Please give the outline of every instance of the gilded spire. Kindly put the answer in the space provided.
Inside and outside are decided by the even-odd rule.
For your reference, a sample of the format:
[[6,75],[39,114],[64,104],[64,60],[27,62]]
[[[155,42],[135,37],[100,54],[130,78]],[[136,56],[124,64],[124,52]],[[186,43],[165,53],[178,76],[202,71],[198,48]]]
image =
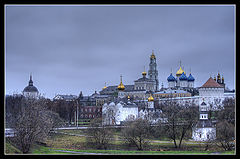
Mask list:
[[30,73],[30,75],[29,86],[33,86],[32,75],[32,73]]
[[147,74],[145,70],[145,65],[144,68],[144,72],[142,72],[142,74],[145,78],[146,74]]
[[150,57],[152,59],[156,59],[155,55],[154,54],[154,50],[152,50],[152,53]]
[[120,79],[121,81],[119,85],[118,86],[118,90],[124,90],[125,88],[125,87],[122,82],[122,75],[120,75]]
[[107,87],[106,88],[106,83],[105,81],[105,85],[102,90],[106,89]]

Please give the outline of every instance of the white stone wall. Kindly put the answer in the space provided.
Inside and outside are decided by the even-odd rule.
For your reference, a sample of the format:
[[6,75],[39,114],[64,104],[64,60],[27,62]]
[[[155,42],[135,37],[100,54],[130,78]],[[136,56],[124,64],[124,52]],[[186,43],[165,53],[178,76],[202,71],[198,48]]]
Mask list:
[[149,101],[148,104],[148,108],[154,108],[154,102],[153,101]]
[[188,87],[188,81],[186,80],[187,81],[183,80],[185,81],[180,81],[180,87]]
[[23,95],[28,98],[37,98],[38,96],[38,92],[23,92]]
[[174,81],[169,81],[168,84],[168,88],[174,88],[176,84],[176,82]]
[[194,81],[188,81],[188,87],[190,88],[194,88]]
[[224,88],[199,88],[199,96],[202,96],[203,98],[203,96],[220,97],[224,96]]
[[202,113],[199,115],[199,119],[208,119],[208,114]]
[[216,128],[195,128],[192,133],[192,136],[193,140],[198,141],[204,141],[209,140],[216,139]]
[[102,112],[103,124],[106,125],[113,125],[111,124],[119,125],[121,122],[126,120],[130,118],[134,119],[138,118],[138,107],[125,107],[120,103],[116,104],[112,102],[109,105],[105,103],[102,108]]

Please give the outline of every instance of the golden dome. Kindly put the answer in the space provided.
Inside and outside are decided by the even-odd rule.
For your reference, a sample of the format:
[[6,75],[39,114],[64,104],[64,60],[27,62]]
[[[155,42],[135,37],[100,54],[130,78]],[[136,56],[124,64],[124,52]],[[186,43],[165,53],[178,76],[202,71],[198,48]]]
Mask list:
[[179,69],[176,73],[176,75],[181,75],[182,73],[186,74],[185,73],[181,66],[180,67]]
[[152,59],[156,59],[156,58],[153,51],[152,50],[152,55],[149,57]]
[[118,85],[118,90],[124,90],[125,88],[125,87],[122,82]]
[[216,76],[214,76],[214,80],[216,81]]
[[143,76],[146,76],[147,73],[145,71],[145,65],[144,67],[144,71],[142,73]]
[[130,99],[130,96],[126,97],[129,99]]
[[148,101],[154,101],[154,99],[151,94],[150,97],[149,96]]
[[106,86],[106,82],[105,81],[105,86],[101,89],[103,90],[107,88]]
[[122,76],[119,77],[121,77],[121,81],[119,85],[118,86],[118,90],[124,90],[125,88],[125,87],[122,82]]
[[145,71],[141,73],[143,74],[141,75],[146,76],[147,73]]
[[224,77],[222,75],[222,80],[224,80]]

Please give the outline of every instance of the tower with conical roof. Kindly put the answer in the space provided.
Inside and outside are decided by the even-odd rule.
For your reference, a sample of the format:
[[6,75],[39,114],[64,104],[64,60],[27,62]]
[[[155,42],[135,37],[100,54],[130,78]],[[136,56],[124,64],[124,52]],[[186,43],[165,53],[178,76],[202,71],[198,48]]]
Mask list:
[[159,88],[158,73],[156,59],[156,57],[153,50],[152,49],[152,53],[150,57],[149,69],[148,74],[149,79],[154,81],[154,89],[156,92]]

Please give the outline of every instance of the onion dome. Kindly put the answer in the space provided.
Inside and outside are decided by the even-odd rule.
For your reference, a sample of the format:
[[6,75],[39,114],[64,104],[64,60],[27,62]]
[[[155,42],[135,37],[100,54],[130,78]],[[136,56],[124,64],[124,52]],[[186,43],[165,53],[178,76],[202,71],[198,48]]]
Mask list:
[[152,53],[150,57],[152,59],[156,59],[156,58],[153,51],[152,52]]
[[216,81],[216,76],[214,76],[214,80]]
[[177,77],[178,75],[182,75],[182,73],[185,73],[181,66],[180,67],[179,69],[176,73]]
[[190,73],[188,79],[188,81],[195,81],[194,77],[190,74],[192,73]]
[[149,103],[151,101],[154,101],[154,99],[151,94],[150,97],[148,99]]
[[121,77],[121,81],[119,85],[118,86],[118,90],[124,90],[125,88],[125,87],[122,82],[122,76],[119,77]]
[[106,86],[106,82],[105,81],[105,86],[101,89],[103,90],[107,88]]
[[141,75],[146,76],[147,73],[145,71],[141,73],[143,74]]
[[38,90],[34,85],[33,87],[32,75],[30,75],[29,85],[28,86],[24,88],[23,92],[38,92]]
[[181,76],[180,75],[179,80],[188,80],[188,79],[184,72],[183,72]]
[[168,78],[167,77],[168,82],[172,81],[176,81],[175,77],[172,75],[172,72]]

